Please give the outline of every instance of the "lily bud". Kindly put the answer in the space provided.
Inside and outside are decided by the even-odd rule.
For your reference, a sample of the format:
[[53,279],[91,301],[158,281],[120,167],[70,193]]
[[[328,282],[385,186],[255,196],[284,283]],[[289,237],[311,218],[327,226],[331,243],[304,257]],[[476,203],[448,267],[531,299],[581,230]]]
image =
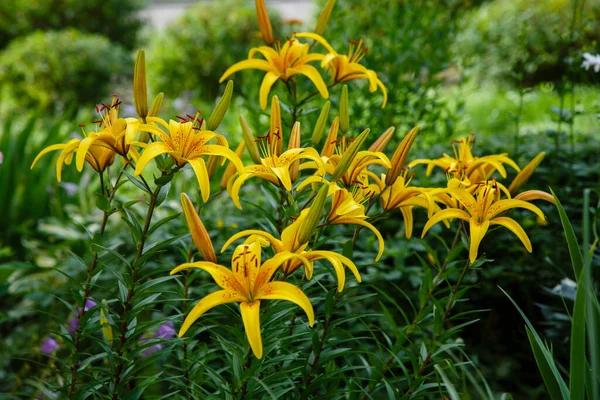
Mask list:
[[161,109],[164,96],[164,92],[160,92],[155,98],[152,104],[148,113],[149,118],[150,117],[157,117],[159,114]]
[[137,114],[143,119],[147,118],[148,112],[147,87],[146,80],[145,52],[141,49],[138,53],[134,70],[133,92],[135,105]]
[[261,164],[261,160],[259,150],[254,137],[243,116],[240,115],[240,124],[242,128],[243,136],[245,142],[249,153],[253,161],[257,164]]
[[[288,150],[296,148],[300,148],[300,138],[301,134],[300,129],[300,122],[296,121],[293,125],[288,146]],[[299,171],[299,159],[291,164],[289,170],[291,182],[295,183],[298,177]]]
[[213,112],[207,124],[207,130],[213,131],[217,129],[229,107],[231,101],[233,89],[233,81],[229,80],[226,87],[223,95],[220,99]]
[[[104,313],[104,309],[100,307],[100,323],[102,331],[103,336],[109,345],[110,346],[112,346],[113,336],[113,334],[111,326],[109,322]],[[105,307],[108,307],[108,304],[105,298],[104,300],[103,298],[102,302]]]
[[323,35],[331,16],[332,11],[336,0],[328,0],[325,6],[318,17],[317,24],[314,32],[320,35]]
[[188,196],[184,192],[181,195],[182,208],[194,243],[206,262],[207,261],[215,263],[217,261],[211,239],[192,203]]
[[551,203],[555,205],[556,203],[554,197],[550,194],[546,192],[538,190],[528,190],[517,195],[512,199],[519,200],[528,201],[539,200],[543,200]]
[[371,130],[367,128],[359,135],[345,151],[342,155],[332,175],[334,180],[340,179],[346,172],[355,158],[366,139],[370,131]]
[[298,244],[302,245],[310,241],[310,239],[317,227],[322,215],[329,188],[329,184],[322,184],[320,189],[312,203],[305,219],[299,229],[298,238]]
[[347,85],[343,85],[340,101],[339,118],[340,116],[340,129],[344,134],[349,132],[349,106],[348,93],[348,89]]
[[[223,189],[227,188],[228,181],[237,171],[235,164],[229,162],[223,175],[219,186]],[[241,160],[246,143],[242,140],[236,149],[236,154]]]
[[535,170],[539,165],[545,156],[545,152],[541,152],[524,167],[516,176],[511,183],[508,189],[511,195],[514,195],[529,179],[532,175]]
[[280,155],[282,151],[282,130],[281,119],[280,104],[277,96],[273,96],[271,104],[271,117],[270,122],[269,141],[269,145],[271,150],[271,154]]
[[317,121],[313,131],[312,138],[312,143],[315,147],[320,141],[322,137],[330,110],[331,102],[327,101],[324,106]]
[[387,186],[391,186],[395,182],[403,168],[406,158],[411,147],[416,137],[420,130],[420,126],[416,126],[408,132],[401,142],[398,146],[391,160],[391,169],[387,171],[385,182]]
[[274,43],[274,38],[272,28],[266,8],[264,0],[255,0],[257,15],[258,22],[261,35],[263,40],[266,44],[270,46]]
[[208,163],[207,161],[206,167],[209,179],[210,180],[211,180],[218,165],[219,157],[221,156],[211,155],[208,158]]
[[330,157],[333,155],[334,151],[337,141],[339,126],[339,117],[336,117],[332,123],[330,128],[329,133],[326,139],[326,142],[323,147],[321,152],[321,156]]
[[394,131],[395,131],[395,127],[392,126],[385,130],[379,138],[372,144],[368,150],[368,151],[373,152],[383,152],[383,151],[393,135]]

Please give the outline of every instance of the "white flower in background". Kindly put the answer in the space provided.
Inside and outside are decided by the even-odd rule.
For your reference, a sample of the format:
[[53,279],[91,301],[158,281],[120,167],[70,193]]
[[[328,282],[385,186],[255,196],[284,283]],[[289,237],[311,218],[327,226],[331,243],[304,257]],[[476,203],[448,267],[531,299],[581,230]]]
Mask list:
[[565,278],[551,290],[555,294],[574,301],[577,288],[577,283],[569,278]]
[[587,71],[591,66],[595,70],[593,71],[597,73],[600,72],[600,54],[593,55],[590,53],[585,52],[587,53],[583,53],[583,56],[584,60],[581,65],[581,67],[586,69]]

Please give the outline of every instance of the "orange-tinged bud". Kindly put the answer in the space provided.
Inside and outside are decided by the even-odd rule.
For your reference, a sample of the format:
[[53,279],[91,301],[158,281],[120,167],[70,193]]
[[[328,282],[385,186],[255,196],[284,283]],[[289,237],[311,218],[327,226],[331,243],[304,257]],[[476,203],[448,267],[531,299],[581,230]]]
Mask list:
[[[227,188],[227,184],[231,177],[237,173],[237,169],[233,163],[229,162],[220,182],[220,187],[223,189]],[[243,152],[245,148],[245,142],[243,140],[236,149],[236,154],[241,160]]]
[[395,127],[392,126],[385,130],[379,138],[372,144],[368,150],[368,151],[373,152],[383,152],[383,151],[393,135],[394,131],[395,131]]
[[134,70],[133,92],[136,111],[139,116],[143,119],[147,118],[148,112],[147,87],[146,80],[145,52],[141,49],[138,53]]
[[[300,138],[301,134],[300,127],[300,122],[296,121],[293,125],[288,145],[288,150],[300,147]],[[295,183],[298,177],[299,171],[299,159],[291,164],[289,170],[291,182]]]
[[182,208],[193,240],[197,248],[205,260],[216,263],[217,259],[214,250],[210,237],[192,203],[188,196],[184,192],[181,195]]
[[255,0],[257,15],[258,22],[260,31],[262,38],[266,44],[270,46],[274,43],[274,38],[272,28],[266,8],[265,1],[263,0]]
[[314,32],[320,35],[323,35],[331,16],[332,11],[336,0],[328,0],[326,4],[318,17],[317,24]]
[[271,154],[281,155],[282,150],[282,146],[283,142],[282,137],[282,130],[281,119],[280,104],[277,96],[273,96],[271,104],[271,117],[270,122],[269,143]]
[[254,136],[251,131],[244,117],[240,115],[240,124],[242,128],[243,138],[249,153],[254,163],[259,164],[261,163],[261,159],[258,147],[255,140]]
[[334,154],[335,146],[336,146],[339,128],[339,117],[336,117],[332,123],[325,143],[321,152],[321,156],[330,157]]
[[556,204],[553,196],[546,192],[538,190],[528,190],[517,195],[512,199],[527,201],[539,200],[543,200],[551,203]]
[[545,156],[545,152],[541,152],[524,167],[515,177],[511,183],[508,189],[511,195],[514,195],[529,179],[532,175],[535,170],[539,165]]
[[396,150],[391,160],[392,168],[387,172],[385,182],[387,186],[393,185],[402,170],[404,166],[405,161],[409,151],[420,129],[418,125],[408,132],[399,145]]

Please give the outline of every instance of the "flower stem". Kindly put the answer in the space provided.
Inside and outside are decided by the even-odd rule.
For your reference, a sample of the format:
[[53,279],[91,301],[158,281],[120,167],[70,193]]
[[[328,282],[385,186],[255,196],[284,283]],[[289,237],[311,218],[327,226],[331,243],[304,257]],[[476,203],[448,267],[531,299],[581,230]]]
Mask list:
[[127,318],[127,314],[131,308],[136,285],[139,278],[138,276],[140,267],[139,262],[143,252],[154,210],[156,206],[156,201],[162,186],[158,185],[151,195],[143,229],[140,241],[137,247],[137,251],[135,259],[133,263],[133,269],[131,277],[132,284],[128,289],[127,297],[124,303],[120,324],[120,328],[119,347],[117,353],[117,365],[114,377],[112,396],[112,400],[117,400],[119,393],[118,387],[120,383],[124,365],[124,360],[123,356],[126,342],[127,328],[129,322]]
[[[76,388],[78,356],[81,344],[81,338],[83,331],[82,325],[78,323],[74,335],[74,343],[73,362],[70,368],[71,374],[71,382],[69,390],[69,399],[73,397]],[[85,309],[85,305],[90,296],[91,286],[91,281],[95,267],[98,261],[98,252],[93,252],[92,260],[87,270],[86,280],[84,286],[84,291],[82,299],[82,303],[77,316],[77,321],[80,321],[83,315]],[[115,195],[120,179],[127,165],[124,165],[114,184],[110,192],[108,201],[111,205]],[[99,233],[100,237],[103,236],[110,213],[104,210]],[[104,183],[103,172],[99,173],[101,189],[103,195],[106,195],[106,191]]]

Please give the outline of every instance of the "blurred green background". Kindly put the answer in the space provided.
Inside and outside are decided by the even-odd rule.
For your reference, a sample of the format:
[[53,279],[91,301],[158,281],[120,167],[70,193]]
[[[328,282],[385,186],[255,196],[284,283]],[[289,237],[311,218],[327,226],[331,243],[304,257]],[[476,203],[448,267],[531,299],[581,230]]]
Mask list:
[[[191,2],[128,0],[24,0],[0,2],[0,207],[4,215],[0,230],[0,338],[0,392],[10,386],[22,365],[9,356],[20,346],[36,347],[48,315],[34,317],[31,310],[57,301],[40,296],[39,286],[65,284],[51,268],[69,255],[85,252],[85,232],[77,227],[93,222],[93,190],[98,186],[89,170],[82,174],[66,167],[62,184],[55,183],[54,159],[46,156],[32,172],[28,169],[34,157],[43,147],[79,134],[78,124],[94,120],[93,107],[116,93],[123,99],[123,111],[133,115],[131,87],[134,56],[140,47],[146,50],[150,96],[165,92],[164,118],[204,108],[210,110],[223,88],[217,81],[228,66],[246,57],[249,48],[260,44],[253,1],[234,0]],[[408,0],[382,1],[338,0],[325,36],[338,49],[347,49],[348,40],[363,38],[370,51],[362,63],[377,72],[389,91],[388,107],[380,109],[381,96],[370,94],[363,84],[350,85],[352,126],[369,128],[378,135],[391,125],[398,129],[391,148],[414,124],[422,127],[411,157],[436,157],[450,150],[450,140],[474,132],[477,155],[507,152],[522,166],[542,150],[548,155],[528,186],[544,190],[551,185],[567,207],[577,231],[580,227],[583,188],[600,189],[599,72],[581,67],[584,52],[600,53],[600,1],[557,0]],[[541,380],[515,310],[496,286],[504,287],[547,335],[555,340],[557,358],[566,359],[569,332],[558,299],[547,290],[569,276],[570,268],[557,214],[547,207],[548,226],[540,226],[532,219],[528,228],[535,250],[533,259],[511,244],[506,233],[484,243],[487,256],[495,260],[492,267],[481,269],[468,307],[491,310],[480,314],[481,321],[463,331],[464,340],[495,392],[508,392],[521,399],[544,398]],[[235,100],[220,129],[234,145],[242,139],[236,117],[244,112],[253,128],[267,116],[256,105],[261,74],[247,71],[235,75]],[[314,17],[325,1],[268,2],[275,30],[280,37],[314,26]],[[415,250],[398,238],[388,244],[401,260]],[[421,273],[402,264],[398,267],[406,283],[418,278]],[[290,20],[289,12],[305,17],[304,21]],[[30,334],[20,338],[25,326],[33,327]],[[381,229],[396,232],[393,223]],[[597,275],[598,255],[592,260]]]

